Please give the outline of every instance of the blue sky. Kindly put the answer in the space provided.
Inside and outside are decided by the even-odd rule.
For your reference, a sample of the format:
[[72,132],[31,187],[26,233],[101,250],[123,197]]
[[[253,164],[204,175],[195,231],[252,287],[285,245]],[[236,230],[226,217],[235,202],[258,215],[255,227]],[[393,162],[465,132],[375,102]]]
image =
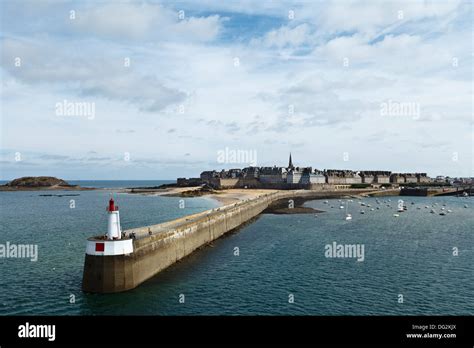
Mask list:
[[[209,1],[7,1],[1,3],[1,120],[0,179],[6,180],[26,175],[51,175],[69,179],[171,179],[182,176],[197,176],[201,171],[216,168],[244,167],[247,163],[218,163],[218,152],[224,150],[257,153],[257,165],[285,165],[290,150],[296,165],[342,169],[426,172],[430,175],[473,176],[473,137],[472,80],[473,38],[472,3],[468,1]],[[93,105],[93,116],[76,109],[70,114],[58,113],[58,105]],[[389,104],[389,113],[382,111]]]

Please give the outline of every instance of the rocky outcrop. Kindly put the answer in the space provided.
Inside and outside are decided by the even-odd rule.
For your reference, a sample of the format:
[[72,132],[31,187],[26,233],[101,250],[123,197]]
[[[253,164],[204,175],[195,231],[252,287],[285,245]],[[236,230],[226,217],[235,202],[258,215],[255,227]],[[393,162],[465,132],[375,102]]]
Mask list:
[[18,187],[39,188],[43,187],[62,186],[74,186],[69,184],[64,180],[53,177],[41,176],[39,177],[23,177],[13,180],[6,184],[6,186],[13,187]]
[[0,191],[32,190],[82,190],[86,189],[76,185],[71,185],[64,180],[55,177],[41,176],[36,177],[23,177],[15,179],[4,185],[0,187]]

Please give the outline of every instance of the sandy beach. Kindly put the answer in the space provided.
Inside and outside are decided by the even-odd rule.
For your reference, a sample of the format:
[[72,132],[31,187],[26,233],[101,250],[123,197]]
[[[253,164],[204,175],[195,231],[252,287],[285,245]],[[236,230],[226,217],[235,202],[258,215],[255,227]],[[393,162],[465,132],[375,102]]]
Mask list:
[[138,194],[160,196],[172,196],[195,197],[204,196],[215,200],[224,205],[232,204],[243,200],[255,198],[262,195],[278,192],[278,190],[258,189],[228,189],[220,191],[202,192],[193,195],[193,191],[199,191],[202,187],[172,187],[174,188],[142,190],[134,191],[128,190],[124,192]]

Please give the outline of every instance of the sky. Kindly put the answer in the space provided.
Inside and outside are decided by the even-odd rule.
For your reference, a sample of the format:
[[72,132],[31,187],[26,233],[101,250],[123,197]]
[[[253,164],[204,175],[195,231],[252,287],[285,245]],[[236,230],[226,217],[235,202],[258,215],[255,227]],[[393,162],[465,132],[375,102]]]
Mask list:
[[387,170],[395,172],[427,172],[430,176],[447,175],[454,177],[474,176],[473,59],[473,6],[471,1],[247,1],[209,1],[23,1],[3,0],[1,4],[0,180],[10,180],[17,177],[46,175],[69,179],[173,179],[177,177],[197,177],[203,170],[241,168],[251,164],[261,166],[287,166],[290,151],[296,166],[311,166],[318,169]]

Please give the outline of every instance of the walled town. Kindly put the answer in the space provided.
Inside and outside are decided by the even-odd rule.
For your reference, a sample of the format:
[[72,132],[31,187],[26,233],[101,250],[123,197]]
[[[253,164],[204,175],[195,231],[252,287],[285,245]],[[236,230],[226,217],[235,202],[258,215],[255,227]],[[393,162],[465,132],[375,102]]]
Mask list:
[[177,186],[188,186],[205,184],[215,189],[241,188],[272,189],[313,189],[330,188],[339,189],[372,187],[376,188],[398,186],[402,184],[410,184],[445,183],[445,178],[432,179],[425,173],[393,173],[389,171],[366,170],[360,171],[330,169],[320,170],[309,167],[295,167],[290,153],[288,167],[258,167],[252,166],[241,169],[231,169],[218,171],[214,170],[202,172],[199,178],[178,178]]

